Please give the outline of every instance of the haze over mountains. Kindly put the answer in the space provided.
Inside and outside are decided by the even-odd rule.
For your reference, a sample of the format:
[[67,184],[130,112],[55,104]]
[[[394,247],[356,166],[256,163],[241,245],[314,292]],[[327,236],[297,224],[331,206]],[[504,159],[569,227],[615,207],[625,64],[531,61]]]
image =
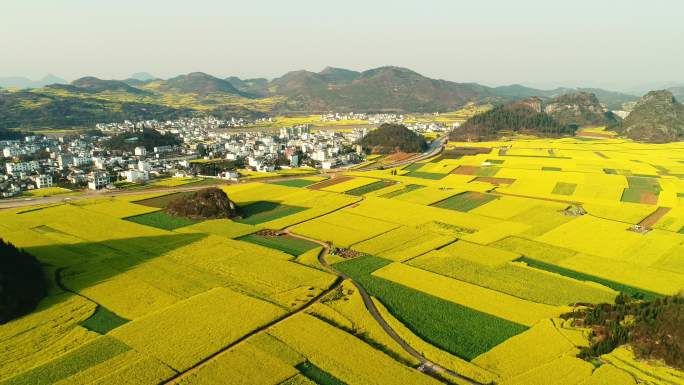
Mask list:
[[[90,76],[84,77],[67,84],[60,84],[59,79],[52,77],[31,84],[33,88],[17,91],[0,91],[0,127],[50,127],[57,128],[131,119],[168,119],[200,113],[214,115],[221,118],[234,117],[259,117],[275,114],[317,113],[333,111],[421,113],[452,111],[472,102],[500,105],[527,98],[538,98],[544,109],[554,120],[554,127],[564,127],[569,125],[612,124],[614,117],[605,117],[605,111],[625,109],[626,103],[635,104],[639,97],[624,93],[594,88],[562,88],[543,90],[517,85],[490,87],[474,83],[462,83],[439,79],[432,79],[406,68],[387,66],[360,72],[341,68],[327,67],[319,72],[293,71],[271,80],[263,78],[245,79],[230,77],[223,79],[200,72],[179,75],[165,80],[148,73],[137,73],[124,80],[105,80]],[[675,97],[684,91],[683,87],[673,89]],[[53,84],[43,84],[54,79]]]

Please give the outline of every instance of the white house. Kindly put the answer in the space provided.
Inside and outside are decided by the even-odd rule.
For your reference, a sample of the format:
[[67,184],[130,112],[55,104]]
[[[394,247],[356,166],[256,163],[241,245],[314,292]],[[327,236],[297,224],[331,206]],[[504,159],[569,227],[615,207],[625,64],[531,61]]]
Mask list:
[[147,155],[147,151],[145,147],[137,146],[139,147],[135,147],[134,152],[135,155],[138,156],[145,156]]
[[88,184],[88,188],[92,190],[98,190],[106,187],[110,182],[108,173],[104,171],[97,171],[89,173],[87,178]]

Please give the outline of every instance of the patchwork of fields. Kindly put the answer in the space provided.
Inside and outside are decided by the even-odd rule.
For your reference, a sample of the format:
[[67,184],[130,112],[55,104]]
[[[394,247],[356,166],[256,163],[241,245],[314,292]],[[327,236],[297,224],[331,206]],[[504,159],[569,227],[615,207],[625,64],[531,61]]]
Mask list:
[[602,139],[521,139],[507,142],[451,143],[442,155],[397,169],[350,171],[332,178],[298,175],[271,183],[250,182],[220,186],[241,209],[242,219],[190,220],[167,215],[162,208],[183,193],[124,195],[0,211],[0,237],[35,255],[45,267],[50,293],[33,313],[0,326],[0,384],[308,384],[436,384],[440,383],[523,384],[595,384],[684,384],[684,373],[656,363],[640,362],[625,346],[603,356],[599,367],[577,358],[578,349],[588,344],[588,330],[574,328],[559,317],[575,304],[612,302],[620,291],[650,299],[684,290],[684,144],[646,145],[609,137]]

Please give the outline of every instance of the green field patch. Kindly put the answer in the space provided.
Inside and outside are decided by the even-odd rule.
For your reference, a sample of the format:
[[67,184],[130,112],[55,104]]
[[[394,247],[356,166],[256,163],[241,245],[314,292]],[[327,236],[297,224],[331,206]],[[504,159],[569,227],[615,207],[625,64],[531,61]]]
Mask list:
[[329,373],[320,368],[308,361],[306,361],[295,366],[296,369],[300,371],[303,375],[311,380],[315,383],[319,385],[345,385],[345,383],[340,380]]
[[426,187],[425,186],[416,184],[408,184],[403,188],[399,190],[397,190],[381,195],[380,196],[380,197],[387,198],[391,198],[413,191],[422,188]]
[[505,161],[506,160],[496,159],[487,159],[486,162],[493,164],[503,164]]
[[412,172],[416,171],[425,165],[422,163],[412,163],[403,168],[403,170],[411,171]]
[[559,182],[557,182],[552,191],[552,194],[562,195],[569,196],[573,194],[574,194],[577,184],[573,183]]
[[659,191],[654,191],[650,188],[627,188],[623,190],[621,198],[621,202],[629,202],[634,203],[649,204],[653,205],[657,204],[658,199],[659,195]]
[[544,166],[540,169],[543,171],[561,171],[563,170],[559,167],[554,167]]
[[309,180],[303,179],[290,179],[286,180],[273,182],[270,183],[272,184],[290,187],[305,187],[318,182],[318,181]]
[[105,336],[101,336],[88,343],[57,358],[20,374],[7,380],[2,382],[3,384],[22,385],[44,385],[53,384],[108,360],[131,349],[128,346],[114,338]]
[[662,189],[659,182],[656,178],[645,177],[633,176],[626,176],[630,190],[633,189],[647,190],[655,192],[660,192]]
[[133,203],[142,205],[150,207],[162,208],[166,208],[170,203],[177,199],[188,196],[194,194],[194,192],[178,192],[151,198],[135,201]]
[[309,209],[305,207],[293,206],[270,201],[258,201],[239,207],[243,217],[235,220],[238,222],[254,225],[270,221],[294,214]]
[[313,242],[297,238],[285,236],[267,236],[254,234],[250,234],[242,237],[236,238],[238,240],[252,243],[278,250],[294,256],[298,256],[310,250],[317,248],[319,245]]
[[383,180],[375,182],[350,190],[349,190],[344,193],[350,195],[359,196],[378,190],[385,188],[392,185],[397,182],[391,181]]
[[87,329],[101,334],[105,334],[114,329],[130,321],[117,315],[99,304],[96,311],[86,320],[79,324]]
[[122,219],[132,222],[144,225],[158,228],[171,231],[172,230],[201,222],[202,221],[188,218],[171,215],[161,210],[153,212],[125,218]]
[[603,169],[604,173],[614,175],[620,175],[631,176],[632,174],[631,170],[623,169],[617,169],[605,168]]
[[438,202],[431,205],[433,206],[457,211],[466,212],[483,205],[499,197],[494,195],[468,191],[468,192],[461,193]]
[[515,261],[518,262],[524,262],[529,266],[537,269],[555,273],[571,278],[582,281],[588,281],[597,283],[610,288],[616,291],[626,293],[632,296],[642,297],[646,300],[652,300],[659,297],[662,297],[662,295],[635,287],[610,280],[605,279],[592,275],[564,268],[556,265],[543,262],[526,257],[521,257]]
[[507,339],[526,330],[527,327],[444,300],[372,275],[373,272],[391,263],[391,261],[371,256],[364,256],[334,264],[335,268],[351,277],[364,287],[368,293],[382,302],[392,314],[416,334],[425,340],[436,346],[460,357],[470,360],[487,351]]
[[417,178],[434,180],[438,180],[442,179],[449,174],[435,173],[427,172],[413,171],[403,175],[404,176]]

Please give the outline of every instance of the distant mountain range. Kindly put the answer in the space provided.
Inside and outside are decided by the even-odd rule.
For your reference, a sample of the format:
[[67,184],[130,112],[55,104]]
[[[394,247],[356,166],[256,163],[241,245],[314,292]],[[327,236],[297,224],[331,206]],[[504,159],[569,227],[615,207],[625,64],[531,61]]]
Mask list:
[[25,77],[0,77],[0,88],[14,88],[21,89],[36,88],[43,87],[47,85],[59,83],[60,84],[64,84],[69,83],[65,80],[60,78],[53,75],[47,75],[41,79],[35,81]]
[[175,116],[199,113],[206,113],[221,117],[256,117],[274,114],[284,114],[332,112],[381,112],[424,113],[453,111],[471,102],[477,103],[501,104],[530,97],[537,97],[545,102],[565,94],[581,92],[594,94],[597,101],[612,110],[621,110],[624,103],[635,102],[638,97],[608,90],[559,88],[552,90],[541,90],[520,85],[489,87],[475,83],[461,83],[427,77],[406,68],[387,66],[360,72],[340,68],[328,67],[319,72],[293,71],[271,80],[262,78],[246,79],[231,77],[223,79],[199,72],[182,75],[164,80],[147,73],[137,73],[125,80],[105,80],[92,77],[80,78],[70,83],[41,81],[28,90],[0,92],[0,127],[29,126],[61,127],[95,121],[108,121],[122,118],[121,111],[135,111],[133,118],[156,118],[165,113]]

